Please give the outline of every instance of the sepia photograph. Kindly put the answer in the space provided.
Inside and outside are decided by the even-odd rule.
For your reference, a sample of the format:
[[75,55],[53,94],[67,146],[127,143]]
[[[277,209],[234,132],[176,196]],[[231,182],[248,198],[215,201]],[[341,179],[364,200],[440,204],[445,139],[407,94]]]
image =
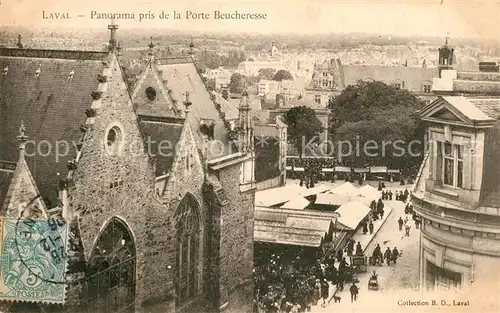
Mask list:
[[7,0],[0,0],[0,313],[371,313],[382,312],[421,313],[500,312],[500,0]]

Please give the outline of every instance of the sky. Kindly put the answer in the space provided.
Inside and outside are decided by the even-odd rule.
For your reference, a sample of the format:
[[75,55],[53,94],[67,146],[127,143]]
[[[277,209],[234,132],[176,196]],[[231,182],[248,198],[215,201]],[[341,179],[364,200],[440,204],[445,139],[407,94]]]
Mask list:
[[[404,35],[417,35],[445,37],[448,32],[450,37],[467,37],[500,38],[500,0],[336,0],[203,0],[85,0],[0,0],[0,25],[17,25],[29,27],[82,28],[106,28],[109,23],[109,19],[91,19],[91,11],[102,13],[135,13],[136,20],[116,20],[121,29],[132,28],[161,28],[187,31],[191,30],[225,32],[286,33],[312,34],[331,33],[348,33],[357,32],[399,36]],[[223,12],[264,13],[268,16],[265,20],[217,20],[213,18],[214,9]],[[188,11],[210,13],[211,17],[206,20],[187,20],[184,13]],[[55,20],[43,19],[43,10],[47,16],[51,13],[69,13],[71,20]],[[138,20],[139,13],[156,13],[155,20]],[[171,19],[159,19],[158,14],[162,11],[170,13]],[[182,13],[182,19],[176,20],[172,19],[173,10]]]

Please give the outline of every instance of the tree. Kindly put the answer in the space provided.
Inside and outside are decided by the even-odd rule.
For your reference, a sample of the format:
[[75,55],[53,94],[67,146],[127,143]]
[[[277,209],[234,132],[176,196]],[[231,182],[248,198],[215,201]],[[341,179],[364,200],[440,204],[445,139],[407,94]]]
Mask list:
[[[350,142],[352,147],[361,147],[355,154],[352,150],[350,155],[342,160],[346,166],[387,166],[393,168],[398,168],[410,175],[416,174],[423,158],[423,144],[412,144],[410,153],[410,142],[416,140],[423,140],[425,129],[419,119],[417,111],[424,106],[422,102],[407,91],[378,81],[372,82],[360,81],[355,85],[350,85],[338,96],[330,101],[328,107],[331,111],[330,126],[329,130],[337,142],[336,148],[340,148],[340,142]],[[342,154],[346,156],[347,152],[343,149]],[[375,147],[368,150],[366,146]],[[347,149],[346,145],[342,144],[343,148]]]
[[245,76],[242,75],[238,73],[234,73],[230,78],[229,87],[230,92],[233,93],[242,93],[245,86],[246,82]]
[[259,78],[262,79],[270,80],[273,78],[276,71],[274,69],[270,68],[260,68],[258,72]]
[[273,80],[277,81],[288,80],[293,80],[293,75],[289,72],[285,70],[278,70],[274,75],[272,79]]
[[312,143],[319,143],[319,135],[324,129],[320,121],[317,117],[313,109],[305,106],[300,106],[289,109],[284,115],[284,121],[288,126],[287,132],[289,141],[298,149],[301,158],[306,148],[305,144]]

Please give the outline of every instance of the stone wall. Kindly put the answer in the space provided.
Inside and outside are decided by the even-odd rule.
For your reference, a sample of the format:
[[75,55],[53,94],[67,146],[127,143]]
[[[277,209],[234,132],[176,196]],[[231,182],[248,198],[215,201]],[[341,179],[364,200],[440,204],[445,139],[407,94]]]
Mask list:
[[227,291],[227,299],[228,303],[224,312],[233,312],[237,313],[252,312],[253,286],[253,233],[255,189],[252,189],[244,193],[240,193],[239,186],[239,179],[240,163],[223,169],[219,174],[219,179],[229,199],[229,204],[223,207],[221,213],[222,219],[221,223],[220,262],[221,276],[220,280],[223,288]]
[[[87,262],[97,239],[106,224],[112,217],[119,217],[129,228],[135,240],[136,254],[136,307],[153,296],[160,298],[169,298],[168,281],[171,281],[171,275],[164,265],[166,259],[168,243],[158,230],[165,227],[165,220],[158,217],[166,210],[154,197],[154,178],[153,169],[149,158],[143,150],[142,140],[136,116],[116,58],[113,56],[109,64],[107,84],[103,88],[99,106],[95,106],[96,113],[82,147],[82,153],[69,190],[70,212],[78,213],[82,243]],[[118,155],[109,155],[105,148],[106,133],[112,124],[121,128],[124,143],[122,153]]]

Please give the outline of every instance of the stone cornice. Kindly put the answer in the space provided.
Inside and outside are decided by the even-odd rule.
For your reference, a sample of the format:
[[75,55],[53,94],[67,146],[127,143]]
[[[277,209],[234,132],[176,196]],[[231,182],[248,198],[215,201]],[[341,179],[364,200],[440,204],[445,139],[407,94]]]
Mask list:
[[[416,200],[422,202],[424,205],[418,205],[414,203],[414,209],[416,213],[426,219],[442,224],[466,230],[471,231],[486,233],[500,234],[500,227],[492,224],[487,224],[479,222],[470,222],[463,219],[456,218],[450,217],[449,213],[455,211],[459,211],[452,208],[443,207],[427,199],[417,197],[414,195],[412,195],[412,202]],[[438,206],[440,209],[439,215],[432,211],[434,210],[425,209],[426,205]],[[478,216],[483,215],[492,216],[490,215],[484,214],[481,212],[474,211],[464,210],[466,212]],[[440,213],[442,212],[449,212],[443,217]]]

